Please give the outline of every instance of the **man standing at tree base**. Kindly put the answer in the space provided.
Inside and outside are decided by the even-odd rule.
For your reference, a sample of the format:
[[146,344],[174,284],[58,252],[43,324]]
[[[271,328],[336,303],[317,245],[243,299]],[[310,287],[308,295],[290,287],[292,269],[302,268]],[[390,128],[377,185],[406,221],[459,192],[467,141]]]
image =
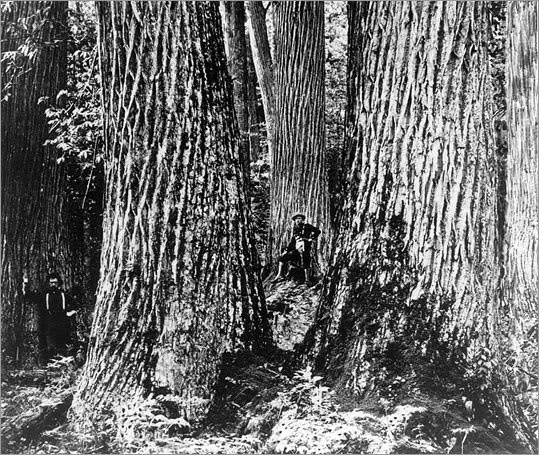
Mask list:
[[23,284],[23,293],[30,303],[36,305],[38,313],[39,362],[46,364],[56,355],[68,355],[68,346],[74,342],[75,325],[74,316],[77,312],[74,305],[72,297],[67,293],[61,289],[61,279],[59,274],[53,272],[48,275],[47,280],[47,289],[42,293],[36,290],[32,291],[28,290],[29,283],[26,279]]
[[48,291],[44,294],[41,303],[41,310],[44,316],[44,321],[45,335],[47,350],[47,359],[49,360],[56,355],[67,355],[67,351],[68,345],[72,342],[73,328],[72,318],[76,312],[70,295],[65,292],[61,289],[61,280],[59,275],[55,273],[51,273],[48,278]]
[[292,238],[285,251],[279,258],[279,267],[277,275],[273,281],[274,283],[284,278],[285,266],[291,263],[295,264],[304,270],[305,278],[305,282],[308,286],[311,282],[310,271],[310,264],[312,244],[318,237],[320,233],[319,229],[311,224],[305,223],[305,215],[297,213],[292,218],[294,224],[293,229]]

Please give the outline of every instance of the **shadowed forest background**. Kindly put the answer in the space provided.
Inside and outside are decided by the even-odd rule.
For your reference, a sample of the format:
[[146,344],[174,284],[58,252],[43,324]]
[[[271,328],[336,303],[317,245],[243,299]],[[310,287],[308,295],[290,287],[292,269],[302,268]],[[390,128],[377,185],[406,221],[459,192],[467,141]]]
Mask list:
[[[77,2],[19,1],[1,3],[2,301],[2,452],[36,453],[535,453],[537,449],[538,164],[537,159],[537,4],[531,1],[197,2]],[[57,272],[77,308],[75,330],[67,355],[44,361],[39,301],[50,272]],[[287,279],[275,282],[278,260],[292,236],[292,217],[299,213],[322,231],[311,253],[313,284],[296,267]]]

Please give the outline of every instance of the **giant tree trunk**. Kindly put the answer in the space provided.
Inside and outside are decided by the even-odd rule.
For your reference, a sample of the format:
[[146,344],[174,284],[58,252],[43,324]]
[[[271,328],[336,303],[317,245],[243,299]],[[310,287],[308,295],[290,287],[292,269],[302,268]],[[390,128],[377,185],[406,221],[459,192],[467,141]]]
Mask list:
[[[309,340],[316,365],[352,394],[379,392],[397,376],[414,377],[418,387],[448,390],[448,384],[462,382],[467,371],[462,365],[471,365],[471,376],[476,385],[474,406],[482,401],[499,378],[495,374],[501,364],[497,354],[500,310],[497,288],[500,266],[497,221],[497,154],[494,136],[493,82],[488,53],[488,4],[481,2],[386,2],[350,2],[349,7],[349,97],[347,135],[348,193],[334,259],[317,317],[317,327]],[[497,421],[508,438],[520,429],[504,424],[503,418]]]
[[537,24],[537,3],[513,1],[508,4],[508,59],[507,63],[508,119],[507,196],[507,212],[506,291],[514,322],[520,324],[536,313],[537,296],[539,292],[537,279],[539,270],[538,263],[538,233],[537,224],[539,179],[538,174],[539,164],[537,150],[537,102],[539,78],[537,72],[538,59]]
[[539,259],[537,223],[539,190],[537,139],[538,121],[537,117],[538,75],[538,32],[537,28],[538,6],[536,2],[526,2],[514,1],[507,4],[508,14],[507,35],[508,39],[506,68],[508,128],[506,178],[506,209],[504,253],[505,268],[503,297],[508,318],[508,341],[506,350],[507,366],[511,383],[510,390],[522,393],[524,407],[527,400],[536,400],[531,386],[526,394],[529,383],[537,385],[536,367],[537,363],[537,308]]
[[270,204],[271,204],[269,249],[271,258],[276,258],[289,241],[291,221],[291,216],[298,212],[305,213],[308,222],[317,226],[322,230],[318,251],[319,264],[324,268],[327,258],[327,249],[329,236],[327,175],[325,170],[324,65],[324,6],[322,2],[303,2],[287,1],[274,3],[275,39],[275,129],[271,175]]
[[21,295],[23,279],[29,279],[31,289],[44,280],[47,272],[53,269],[63,275],[65,285],[70,286],[75,269],[70,243],[65,205],[65,169],[57,163],[58,155],[53,147],[43,145],[48,136],[48,124],[44,109],[57,103],[57,95],[66,85],[67,59],[66,41],[67,25],[67,2],[14,2],[2,5],[2,172],[2,345],[5,363],[10,357],[33,364],[37,348],[37,309]]
[[222,353],[240,348],[259,348],[269,343],[270,337],[263,292],[258,274],[259,266],[250,230],[245,191],[245,179],[240,161],[238,132],[233,113],[232,89],[228,75],[217,2],[98,2],[99,35],[106,136],[106,201],[101,275],[89,354],[73,407],[79,415],[88,417],[150,393],[173,393],[182,399],[187,417],[191,417],[188,407],[211,398]]

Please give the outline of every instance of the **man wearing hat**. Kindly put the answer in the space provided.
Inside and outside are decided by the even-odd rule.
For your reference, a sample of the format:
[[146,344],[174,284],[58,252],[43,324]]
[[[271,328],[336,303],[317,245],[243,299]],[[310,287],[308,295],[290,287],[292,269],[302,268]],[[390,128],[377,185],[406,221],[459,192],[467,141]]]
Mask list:
[[273,282],[283,279],[284,268],[286,264],[293,262],[300,265],[304,270],[306,283],[310,284],[310,275],[309,271],[312,242],[318,238],[320,231],[318,228],[305,222],[305,215],[298,213],[292,217],[294,225],[292,238],[283,255],[279,259],[279,267],[277,275]]

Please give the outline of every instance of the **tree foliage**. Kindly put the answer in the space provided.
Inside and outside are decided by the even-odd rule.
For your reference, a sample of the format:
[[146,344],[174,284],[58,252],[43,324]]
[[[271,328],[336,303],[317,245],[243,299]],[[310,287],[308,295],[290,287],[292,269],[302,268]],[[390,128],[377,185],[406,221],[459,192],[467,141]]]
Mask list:
[[103,160],[102,113],[100,99],[100,83],[97,54],[96,16],[93,5],[76,2],[68,9],[67,70],[67,86],[57,96],[62,99],[62,104],[49,107],[46,111],[49,127],[49,138],[45,143],[56,148],[58,156],[57,162],[67,167],[66,198],[67,209],[72,216],[70,220],[72,230],[79,233],[83,245],[84,269],[75,292],[79,304],[83,310],[79,314],[79,330],[85,339],[89,334],[89,327],[95,299],[95,293],[99,276],[99,260],[102,240]]

